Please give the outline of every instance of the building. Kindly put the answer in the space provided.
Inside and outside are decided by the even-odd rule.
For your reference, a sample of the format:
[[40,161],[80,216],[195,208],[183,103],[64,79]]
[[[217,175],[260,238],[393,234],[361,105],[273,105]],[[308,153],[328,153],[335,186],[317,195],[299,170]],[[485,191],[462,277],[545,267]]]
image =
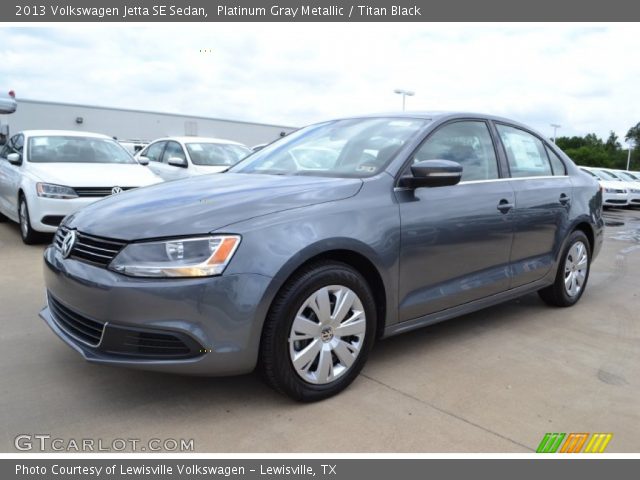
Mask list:
[[0,116],[3,129],[7,129],[11,134],[22,130],[35,129],[57,129],[87,131],[106,134],[121,140],[133,139],[147,141],[166,136],[199,136],[223,138],[237,141],[249,146],[270,142],[294,130],[294,127],[188,115],[156,112],[33,100],[18,99],[18,108],[14,114]]

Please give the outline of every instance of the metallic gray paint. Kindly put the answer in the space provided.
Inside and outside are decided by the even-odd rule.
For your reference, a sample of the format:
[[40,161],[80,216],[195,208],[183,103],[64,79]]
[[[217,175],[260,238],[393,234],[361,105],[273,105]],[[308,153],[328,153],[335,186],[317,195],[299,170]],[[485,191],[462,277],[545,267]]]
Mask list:
[[[566,163],[568,176],[510,179],[506,159],[492,122],[499,121],[531,130],[509,120],[471,114],[424,114],[433,120],[420,134],[407,143],[381,174],[362,179],[234,174],[203,176],[140,189],[97,202],[66,220],[66,226],[99,236],[130,241],[208,233],[233,233],[243,237],[238,250],[222,276],[196,279],[135,279],[63,257],[51,246],[45,253],[46,288],[88,316],[112,323],[149,326],[184,331],[213,351],[190,361],[122,361],[77,345],[56,328],[46,307],[41,314],[57,334],[90,361],[197,374],[233,374],[251,371],[256,363],[263,324],[275,295],[297,268],[319,256],[337,254],[367,262],[375,271],[384,289],[383,336],[388,336],[474,311],[552,284],[566,237],[576,228],[584,229],[593,240],[594,259],[602,243],[601,195],[597,182],[579,170],[555,145],[546,142]],[[455,186],[411,190],[398,187],[398,178],[403,175],[414,150],[437,128],[447,122],[470,118],[487,120],[492,131],[502,177],[498,180],[462,183]],[[497,208],[502,199],[515,207],[502,211]],[[559,201],[563,192],[571,199],[566,205]]]

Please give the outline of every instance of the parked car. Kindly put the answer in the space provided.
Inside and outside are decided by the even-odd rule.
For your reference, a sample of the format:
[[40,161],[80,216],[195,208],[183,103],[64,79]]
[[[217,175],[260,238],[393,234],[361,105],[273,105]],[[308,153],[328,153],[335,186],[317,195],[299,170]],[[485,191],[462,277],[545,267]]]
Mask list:
[[17,103],[15,97],[15,91],[10,91],[5,94],[0,94],[0,114],[10,114],[15,112],[17,108]]
[[251,153],[251,149],[240,143],[222,139],[199,137],[168,137],[153,141],[143,150],[138,153],[136,157],[149,166],[151,170],[165,180],[174,180],[196,175],[224,172]]
[[42,232],[55,232],[63,217],[101,198],[127,190],[160,182],[160,178],[138,163],[116,141],[105,135],[72,131],[42,130],[29,130],[13,135],[0,152],[0,218],[8,218],[19,223],[23,241],[28,244],[40,241]]
[[588,167],[581,166],[580,169],[598,180],[601,186],[603,193],[603,207],[623,207],[629,205],[629,194],[628,189],[615,180],[609,179],[602,173],[595,169]]
[[[40,315],[55,333],[90,362],[190,374],[223,375],[246,373],[259,366],[270,385],[298,400],[318,400],[338,393],[357,377],[375,340],[433,324],[536,291],[547,303],[564,308],[575,304],[585,292],[591,263],[603,244],[602,195],[597,180],[581,172],[563,152],[527,126],[502,118],[473,114],[403,114],[341,119],[308,126],[251,155],[223,175],[200,176],[124,193],[92,205],[65,219],[45,256],[45,278],[48,303]],[[339,153],[332,164],[305,169],[290,152],[329,143]]]
[[622,185],[624,189],[627,189],[628,195],[629,205],[640,205],[640,186],[634,181],[630,181],[622,177],[619,173],[611,169],[599,168],[594,169],[601,173],[606,179],[618,182],[618,185]]

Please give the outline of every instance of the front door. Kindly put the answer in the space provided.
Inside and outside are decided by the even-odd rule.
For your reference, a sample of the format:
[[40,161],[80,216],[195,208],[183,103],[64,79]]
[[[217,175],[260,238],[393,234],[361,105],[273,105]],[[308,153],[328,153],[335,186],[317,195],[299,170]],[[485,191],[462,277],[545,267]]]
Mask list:
[[401,245],[399,293],[399,320],[406,321],[436,312],[506,290],[510,287],[509,262],[513,233],[513,209],[515,197],[510,180],[500,178],[495,146],[485,121],[466,120],[445,124],[429,136],[414,156],[414,161],[437,159],[453,160],[461,164],[463,171],[461,183],[453,186],[396,190],[396,197],[399,203],[401,219]]

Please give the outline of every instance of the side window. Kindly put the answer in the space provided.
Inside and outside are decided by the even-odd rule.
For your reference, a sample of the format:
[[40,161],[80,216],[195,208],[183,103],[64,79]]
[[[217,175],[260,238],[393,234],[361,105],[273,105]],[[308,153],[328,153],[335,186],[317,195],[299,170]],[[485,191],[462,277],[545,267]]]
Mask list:
[[186,160],[186,158],[183,149],[179,143],[173,141],[167,142],[163,157],[162,162],[166,164],[168,163],[169,158],[176,157],[181,159]]
[[20,134],[15,137],[14,138],[13,148],[16,152],[21,154],[23,153],[24,141],[24,136]]
[[469,181],[495,179],[499,177],[496,156],[491,136],[485,121],[460,121],[443,126],[430,136],[417,151],[414,157],[414,162],[434,159],[451,160],[459,163],[463,166],[462,181]]
[[547,152],[550,160],[553,172],[553,175],[557,176],[561,176],[566,175],[566,168],[563,162],[559,157],[554,151],[547,147],[546,148]]
[[496,126],[506,151],[512,177],[547,176],[552,175],[552,169],[544,145],[541,140],[527,132],[513,127],[497,124]]
[[145,149],[141,155],[147,157],[150,161],[155,162],[162,162],[160,157],[164,148],[165,142],[158,142],[150,145]]

